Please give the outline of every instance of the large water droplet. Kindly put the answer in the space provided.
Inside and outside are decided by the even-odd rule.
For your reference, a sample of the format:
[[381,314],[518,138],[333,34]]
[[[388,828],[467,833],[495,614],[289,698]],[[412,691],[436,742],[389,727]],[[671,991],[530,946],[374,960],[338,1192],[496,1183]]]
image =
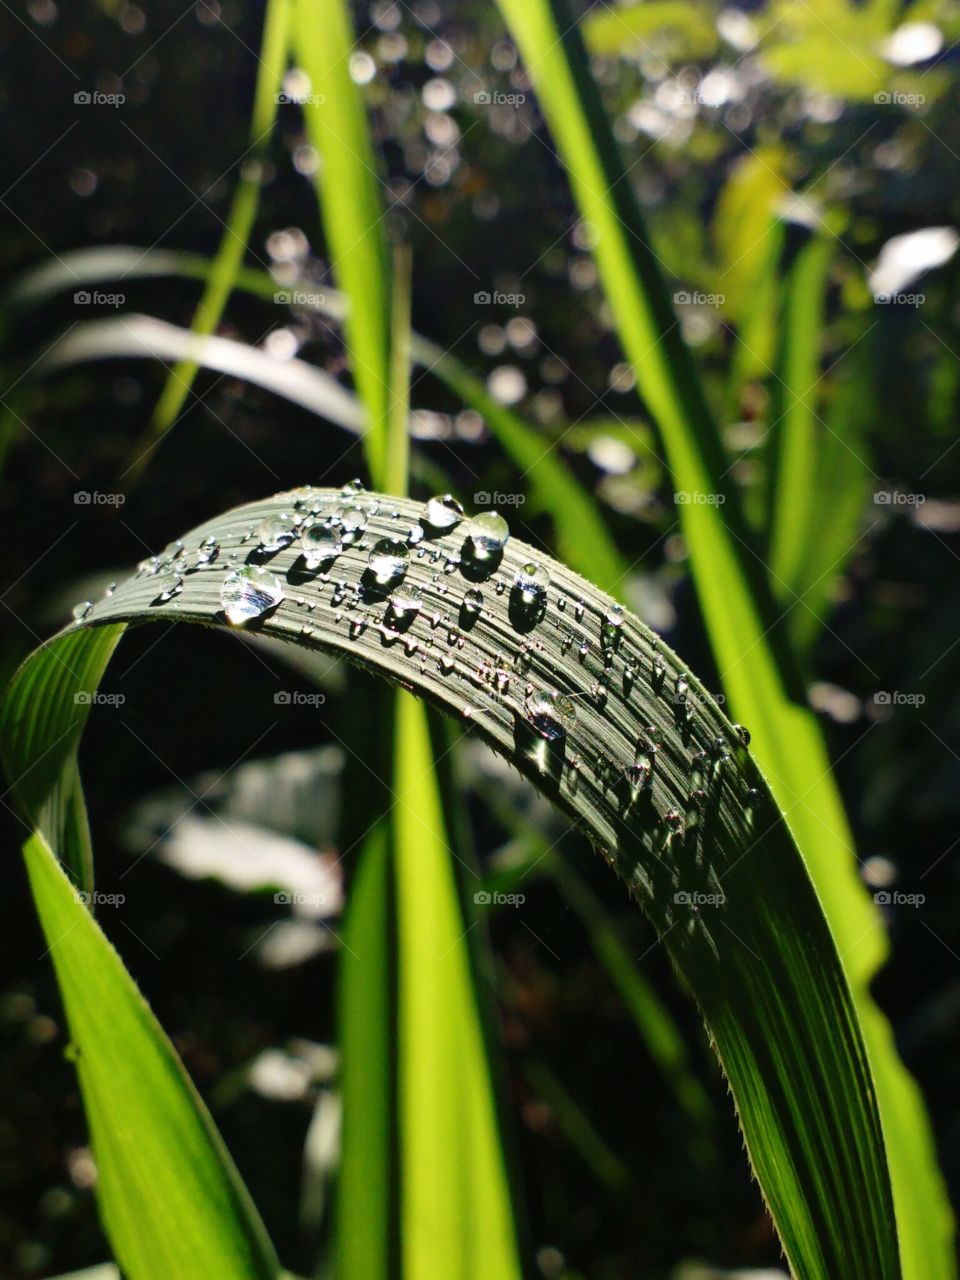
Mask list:
[[462,520],[464,513],[462,505],[450,494],[431,497],[424,506],[423,518],[435,530],[444,531],[452,529]]
[[180,593],[183,587],[183,577],[177,572],[165,572],[156,578],[153,585],[157,593],[153,600],[154,605],[165,603]]
[[340,492],[345,497],[352,497],[365,491],[365,487],[362,481],[358,478],[354,478],[343,485]]
[[536,562],[530,561],[523,565],[517,572],[514,585],[519,594],[521,603],[528,607],[540,606],[544,604],[547,590],[550,584],[550,578],[546,569]]
[[228,622],[234,626],[257,619],[275,607],[283,597],[283,588],[279,579],[264,566],[245,565],[228,574],[221,587],[220,596],[221,607]]
[[335,558],[343,552],[343,541],[339,530],[334,526],[319,523],[310,526],[300,535],[300,547],[306,564],[309,569],[315,569]]
[[290,516],[284,512],[266,517],[257,527],[257,537],[260,548],[268,552],[276,551],[286,546],[293,540],[294,534],[293,522]]
[[555,740],[565,736],[574,728],[576,721],[576,709],[572,699],[553,690],[538,690],[530,693],[526,698],[524,704],[524,713],[531,726],[541,737],[551,740]]
[[397,538],[382,538],[375,543],[368,556],[368,563],[378,583],[385,584],[398,580],[406,574],[409,561],[409,552],[405,543]]
[[751,739],[751,735],[748,729],[743,724],[734,724],[733,729],[743,747],[749,746]]
[[422,609],[423,599],[421,591],[411,584],[404,584],[397,587],[391,594],[388,601],[391,612],[399,619],[408,619],[413,617]]
[[486,511],[475,516],[467,525],[467,535],[472,543],[474,554],[480,557],[488,557],[502,551],[510,536],[508,522],[496,512]]
[[72,612],[73,619],[77,621],[82,621],[89,613],[93,607],[93,602],[88,600],[80,602],[73,607]]

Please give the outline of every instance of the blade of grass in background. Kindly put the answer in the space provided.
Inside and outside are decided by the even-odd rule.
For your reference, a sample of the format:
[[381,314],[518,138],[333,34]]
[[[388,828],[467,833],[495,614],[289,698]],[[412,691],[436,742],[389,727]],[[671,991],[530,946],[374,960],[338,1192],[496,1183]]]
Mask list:
[[331,271],[349,303],[345,324],[354,382],[368,415],[367,452],[373,476],[383,476],[391,401],[390,338],[391,312],[390,291],[391,270],[384,229],[378,165],[369,134],[363,100],[349,72],[355,41],[347,0],[294,0],[294,49],[312,87],[304,110],[307,133],[319,157],[317,189]]
[[[830,270],[835,257],[833,236],[815,235],[802,247],[790,272],[785,294],[782,371],[777,381],[774,401],[776,418],[768,445],[772,459],[769,563],[774,591],[788,607],[801,585],[801,569],[809,541],[818,535],[813,520],[817,495],[817,457],[820,431],[817,412],[822,340],[826,311],[826,293]],[[806,613],[802,605],[796,612]]]
[[728,475],[728,462],[689,351],[683,344],[643,222],[592,76],[580,33],[564,0],[497,0],[533,78],[540,103],[566,166],[581,217],[590,221],[596,236],[595,256],[625,352],[634,364],[641,393],[659,427],[677,490],[689,497],[680,510],[698,595],[717,662],[733,712],[750,726],[756,751],[793,830],[822,901],[851,982],[868,1045],[886,1139],[904,1271],[909,1280],[953,1276],[952,1220],[920,1092],[897,1056],[889,1027],[869,995],[869,983],[888,950],[882,923],[858,879],[852,840],[819,727],[802,700],[798,670],[773,596]]
[[[249,149],[241,166],[236,188],[217,252],[211,263],[205,287],[191,326],[193,332],[202,335],[212,334],[220,321],[248,247],[259,207],[263,165],[276,118],[279,92],[288,58],[291,0],[267,0],[264,26],[251,120]],[[131,470],[134,475],[145,465],[149,457],[149,443],[165,434],[174,424],[189,395],[199,367],[198,361],[186,359],[178,362],[171,371],[152,415],[147,440],[136,449]]]
[[[453,642],[431,624],[433,612],[450,609],[451,578],[412,555],[404,581],[424,597],[403,644],[389,644],[378,627],[353,628],[318,580],[301,583],[256,623],[262,634],[335,654],[412,689],[477,732],[583,828],[644,905],[677,968],[699,1003],[728,1076],[757,1173],[797,1273],[807,1280],[894,1280],[900,1272],[880,1127],[860,1032],[839,957],[802,859],[742,736],[673,653],[627,612],[618,623],[618,642],[609,659],[612,677],[601,701],[580,696],[559,737],[542,738],[519,681],[478,685],[470,678],[492,652],[512,671],[534,650],[524,674],[533,686],[575,696],[608,665],[595,644],[584,658],[564,640],[556,597],[583,600],[583,634],[599,636],[614,602],[564,566],[512,537],[495,569],[509,581],[535,554],[551,581],[550,600],[535,632],[518,618],[509,596],[488,591],[479,618]],[[156,580],[141,571],[125,581],[19,669],[0,726],[7,760],[25,770],[50,750],[30,694],[46,687],[75,714],[71,683],[58,683],[64,657],[77,664],[105,626],[111,646],[116,622],[177,621],[222,626],[221,589],[230,565],[249,556],[249,530],[290,507],[290,493],[225,513],[183,537],[185,554],[192,557],[204,538],[215,536],[221,551],[216,563],[186,576],[176,598],[158,601]],[[423,872],[397,916],[415,927],[397,971],[419,974],[438,1011],[464,983],[465,951],[436,956],[426,937],[443,935],[443,915],[432,910],[448,892],[434,862],[445,843],[441,812],[421,798],[419,779],[433,777],[427,734],[400,716],[408,757],[394,810],[403,846]],[[438,1027],[427,1003],[408,1026],[437,1045],[441,1065],[464,1080],[435,1080],[434,1098],[444,1106],[425,1125],[461,1123],[461,1137],[488,1129],[489,1094],[472,1087],[467,1127],[450,1114],[462,1082],[476,1082],[472,1011],[460,1000]],[[423,510],[415,501],[373,494],[366,537],[396,536]],[[660,745],[645,788],[633,797],[630,763],[647,733]],[[465,1248],[474,1219],[463,1219],[467,1195],[436,1230],[452,1251]],[[368,572],[367,546],[348,546],[337,559],[337,574],[351,590]],[[428,1105],[424,1060],[418,1057],[411,1096],[401,1088],[401,1107]],[[439,557],[459,555],[464,532],[458,529],[430,540]],[[471,1274],[486,1280],[485,1257],[509,1259],[509,1247],[498,1234]],[[408,1222],[412,1263],[429,1244],[421,1220]],[[276,552],[270,569],[284,576],[301,554],[295,545]],[[489,1171],[496,1150],[471,1144],[470,1167]],[[669,694],[683,678],[694,713],[685,718]],[[354,503],[355,497],[315,489],[299,501]],[[409,1186],[438,1188],[433,1169],[420,1168]],[[711,909],[689,910],[692,891],[718,897]],[[689,806],[693,772],[704,786],[703,808]],[[658,658],[664,677],[623,679],[628,667],[649,674]],[[296,600],[314,603],[309,634]],[[430,641],[446,661],[420,661]],[[398,1009],[413,1009],[401,993]],[[431,1274],[460,1274],[442,1266]]]
[[277,1280],[278,1264],[256,1212],[207,1111],[176,1054],[94,917],[90,907],[58,863],[57,854],[91,893],[85,811],[76,768],[76,752],[94,690],[124,628],[110,626],[92,641],[59,643],[56,658],[30,666],[3,707],[5,766],[32,834],[23,847],[32,893],[61,991],[97,1169],[97,1199],[105,1231],[127,1280],[162,1280],[214,1276],[230,1280]]
[[[410,338],[412,359],[441,381],[461,402],[480,413],[529,488],[534,504],[553,518],[558,549],[563,558],[604,587],[619,595],[628,567],[605,526],[598,506],[538,429],[513,410],[493,400],[480,377],[433,342],[414,333]],[[194,279],[207,279],[211,265],[200,255],[119,246],[63,254],[60,261],[27,273],[14,283],[2,304],[9,317],[19,308],[38,305],[56,293],[81,283],[130,276],[174,275]],[[187,343],[183,331],[159,321],[125,316],[121,324],[142,327],[143,343],[120,331],[120,320],[97,321],[94,333],[110,340],[100,348],[84,326],[78,326],[51,354],[56,363],[65,363],[68,357],[91,359],[112,354],[145,354],[183,351],[173,342]],[[244,351],[250,352],[250,379],[284,395],[282,364],[301,366],[303,361],[275,362],[261,352],[226,339],[215,338],[203,349],[212,365],[243,376]],[[339,387],[339,418],[325,399],[310,401],[294,393],[300,382],[291,382],[291,398],[349,429],[358,430],[362,418],[355,402]],[[238,272],[235,287],[272,302],[277,286],[267,273],[246,266]],[[315,284],[303,289],[311,300],[306,305],[340,322],[348,309],[343,294],[328,288],[319,300]],[[315,371],[325,385],[333,380],[319,370]]]

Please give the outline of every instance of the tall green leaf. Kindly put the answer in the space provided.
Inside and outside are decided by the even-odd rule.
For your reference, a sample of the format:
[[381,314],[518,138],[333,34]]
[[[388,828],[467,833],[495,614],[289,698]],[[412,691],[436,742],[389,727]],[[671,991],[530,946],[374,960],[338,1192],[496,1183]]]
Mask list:
[[729,466],[688,349],[684,346],[657,263],[590,70],[583,43],[565,0],[498,0],[530,69],[541,105],[564,161],[581,214],[595,229],[597,263],[623,345],[636,370],[639,389],[660,430],[673,475],[699,599],[719,669],[733,709],[752,726],[755,749],[800,846],[850,978],[867,1043],[884,1126],[904,1270],[909,1277],[953,1276],[952,1221],[920,1093],[895,1053],[890,1030],[871,998],[868,985],[887,951],[882,925],[857,878],[852,840],[819,727],[807,707],[782,618],[728,475]]

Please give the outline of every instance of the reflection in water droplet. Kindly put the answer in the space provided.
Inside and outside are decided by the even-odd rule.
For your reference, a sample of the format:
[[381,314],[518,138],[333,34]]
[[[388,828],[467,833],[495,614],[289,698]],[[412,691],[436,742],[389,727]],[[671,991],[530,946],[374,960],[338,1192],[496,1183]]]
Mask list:
[[547,589],[550,584],[550,577],[545,568],[533,560],[523,565],[517,572],[514,585],[520,596],[520,602],[527,607],[540,606],[545,602]]
[[72,618],[77,621],[82,621],[89,613],[93,607],[93,602],[88,600],[80,602],[72,608]]
[[262,566],[245,565],[228,574],[221,587],[220,596],[221,607],[228,622],[234,626],[259,618],[277,605],[283,597],[283,588],[281,582],[272,572]]
[[422,526],[418,523],[411,526],[406,539],[410,546],[416,546],[420,544],[424,537],[424,531]]
[[276,551],[286,546],[293,540],[294,534],[293,522],[290,516],[284,513],[269,516],[260,522],[257,529],[257,535],[259,546],[265,551]]
[[411,584],[404,584],[396,588],[389,597],[389,606],[392,613],[399,619],[409,618],[416,615],[422,607],[423,599],[421,591]]
[[486,511],[475,516],[467,525],[467,535],[473,546],[474,554],[482,558],[501,552],[510,536],[508,522],[496,512]]
[[317,523],[304,530],[300,537],[300,547],[308,569],[315,569],[341,554],[343,550],[343,541],[339,530],[334,526]]
[[354,478],[343,485],[340,491],[343,497],[351,497],[365,491],[365,487],[362,481],[358,478]]
[[741,744],[745,747],[749,746],[751,739],[751,735],[748,729],[743,724],[734,724],[733,728]]
[[382,538],[375,543],[368,556],[368,563],[378,583],[385,584],[403,577],[408,572],[409,552],[405,543],[397,538]]
[[601,626],[601,644],[604,650],[614,650],[618,648],[622,637],[623,611],[622,607],[616,603],[607,608]]
[[474,588],[466,591],[463,598],[462,607],[465,613],[469,616],[474,618],[479,616],[482,610],[483,604],[483,593],[478,589]]
[[562,738],[574,728],[576,721],[576,709],[571,699],[552,690],[536,690],[527,695],[524,704],[524,712],[529,723],[541,737],[551,740]]
[[454,528],[462,520],[464,513],[462,505],[450,494],[431,497],[425,505],[422,518],[435,530],[444,531]]

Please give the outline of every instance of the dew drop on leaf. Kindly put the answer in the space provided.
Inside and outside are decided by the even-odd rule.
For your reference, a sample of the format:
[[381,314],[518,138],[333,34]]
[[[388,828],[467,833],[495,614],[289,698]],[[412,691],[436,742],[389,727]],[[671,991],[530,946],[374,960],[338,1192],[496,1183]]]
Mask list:
[[536,690],[527,695],[524,704],[524,712],[527,720],[535,731],[542,737],[551,740],[555,740],[565,736],[574,728],[576,721],[576,710],[572,699],[553,690]]
[[401,579],[407,572],[409,561],[409,552],[405,543],[397,538],[382,538],[375,543],[368,556],[368,564],[378,583],[385,584]]
[[462,505],[450,494],[431,497],[425,505],[422,518],[435,530],[444,531],[452,529],[462,520],[464,513]]
[[507,522],[499,513],[487,511],[476,515],[467,525],[467,535],[473,546],[474,554],[482,558],[494,555],[502,551],[509,538],[509,527]]
[[239,625],[257,619],[275,607],[283,597],[283,588],[279,579],[264,566],[245,565],[227,574],[221,586],[220,597],[221,608],[230,625]]
[[334,526],[319,523],[309,526],[300,536],[300,547],[308,569],[314,569],[330,561],[343,552],[343,543],[340,531]]

